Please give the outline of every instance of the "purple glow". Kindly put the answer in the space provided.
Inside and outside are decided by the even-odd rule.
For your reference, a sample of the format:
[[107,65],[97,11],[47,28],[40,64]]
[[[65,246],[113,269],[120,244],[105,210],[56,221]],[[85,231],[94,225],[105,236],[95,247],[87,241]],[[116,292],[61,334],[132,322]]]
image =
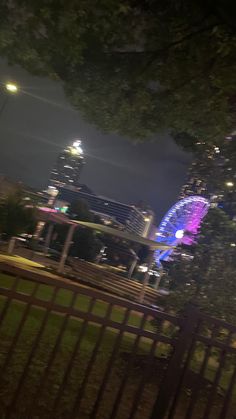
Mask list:
[[189,235],[190,236],[186,235],[183,237],[182,243],[190,245],[194,242],[194,237],[198,234],[201,222],[207,212],[209,207],[209,203],[207,202],[208,203],[201,201],[193,201],[193,204],[191,208],[191,214],[187,221],[186,225],[185,230],[191,234]]
[[56,209],[45,207],[39,207],[39,210],[50,213],[57,213],[58,211]]
[[[204,198],[200,196],[190,196],[179,201],[170,209],[163,219],[158,230],[157,242],[164,242],[167,244],[174,246],[181,244],[191,245],[195,242],[202,220],[207,213],[209,208],[209,202]],[[169,259],[168,258],[172,251],[168,251],[163,254],[157,251],[156,254],[156,258],[157,264],[161,260]]]

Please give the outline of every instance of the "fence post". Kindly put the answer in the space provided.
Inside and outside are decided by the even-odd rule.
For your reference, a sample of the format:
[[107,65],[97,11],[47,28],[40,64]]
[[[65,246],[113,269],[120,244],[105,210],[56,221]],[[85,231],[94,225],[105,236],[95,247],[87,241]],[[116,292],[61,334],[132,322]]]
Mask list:
[[183,362],[185,355],[190,348],[192,340],[198,321],[199,317],[199,313],[198,309],[194,306],[189,304],[184,311],[182,327],[178,336],[175,346],[173,354],[170,359],[170,361],[165,375],[160,387],[157,398],[154,405],[152,413],[149,419],[163,419],[165,418],[171,404],[171,402],[179,386],[180,381],[182,373],[183,366]]
[[75,230],[77,226],[74,224],[70,224],[69,228],[64,245],[62,251],[61,256],[57,270],[58,273],[63,273],[66,259],[68,255],[74,233]]
[[44,244],[43,251],[44,256],[45,256],[49,253],[48,252],[51,242],[52,236],[54,228],[54,224],[52,223],[50,223],[48,227],[48,229]]
[[149,252],[147,258],[147,272],[145,272],[145,273],[142,285],[139,296],[139,303],[142,304],[143,304],[145,297],[146,292],[149,281],[150,274],[149,273],[150,270],[152,266],[153,262],[154,253],[152,249],[149,249]]

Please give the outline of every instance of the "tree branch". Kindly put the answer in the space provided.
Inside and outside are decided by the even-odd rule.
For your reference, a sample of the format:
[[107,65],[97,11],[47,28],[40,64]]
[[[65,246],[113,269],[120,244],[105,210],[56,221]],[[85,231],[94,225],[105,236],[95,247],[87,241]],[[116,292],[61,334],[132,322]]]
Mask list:
[[215,23],[210,25],[188,34],[185,36],[171,43],[164,48],[161,49],[156,51],[155,54],[151,59],[145,66],[144,71],[149,66],[158,58],[156,54],[162,52],[160,53],[165,52],[167,55],[169,51],[172,48],[182,44],[183,43],[187,42],[192,39],[196,36],[200,35],[213,29],[217,25],[216,21]]
[[209,31],[213,29],[218,23],[216,21],[215,23],[205,27],[199,29],[199,30],[189,33],[177,40],[159,49],[153,50],[121,50],[109,51],[105,52],[105,54],[110,55],[114,55],[118,54],[123,55],[129,55],[133,54],[134,55],[138,54],[139,55],[144,54],[142,55],[152,54],[156,54],[164,52],[166,52],[170,49],[183,43],[188,41],[196,36]]

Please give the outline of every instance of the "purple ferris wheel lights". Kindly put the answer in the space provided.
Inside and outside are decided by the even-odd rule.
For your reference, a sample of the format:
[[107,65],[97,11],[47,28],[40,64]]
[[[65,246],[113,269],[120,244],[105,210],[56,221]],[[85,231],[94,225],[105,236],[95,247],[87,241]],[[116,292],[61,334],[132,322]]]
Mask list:
[[[179,201],[168,211],[161,222],[158,230],[161,234],[157,236],[157,242],[164,242],[174,247],[181,244],[191,245],[196,241],[196,237],[199,231],[200,226],[203,219],[207,213],[210,205],[208,200],[200,196],[190,196]],[[173,250],[163,253],[156,251],[156,260],[158,264],[160,261],[168,259]]]

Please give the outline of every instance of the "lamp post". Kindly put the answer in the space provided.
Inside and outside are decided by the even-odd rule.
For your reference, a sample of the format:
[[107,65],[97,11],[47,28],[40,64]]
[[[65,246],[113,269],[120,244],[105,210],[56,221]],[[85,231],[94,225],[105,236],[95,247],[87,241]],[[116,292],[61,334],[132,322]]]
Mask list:
[[14,94],[18,93],[19,89],[17,85],[14,83],[8,82],[3,85],[5,90],[5,97],[3,101],[2,105],[0,109],[0,118],[6,106],[9,99],[9,95],[6,93]]
[[72,223],[69,227],[69,229],[67,235],[62,251],[61,256],[58,267],[57,269],[58,273],[63,273],[66,260],[66,259],[68,255],[75,229],[76,229],[77,225],[73,224]]
[[153,250],[149,248],[149,251],[147,259],[147,269],[145,273],[142,286],[140,291],[139,298],[139,303],[142,304],[143,304],[146,292],[147,287],[149,282],[149,278],[150,276],[149,272],[152,266],[154,257],[154,252]]

